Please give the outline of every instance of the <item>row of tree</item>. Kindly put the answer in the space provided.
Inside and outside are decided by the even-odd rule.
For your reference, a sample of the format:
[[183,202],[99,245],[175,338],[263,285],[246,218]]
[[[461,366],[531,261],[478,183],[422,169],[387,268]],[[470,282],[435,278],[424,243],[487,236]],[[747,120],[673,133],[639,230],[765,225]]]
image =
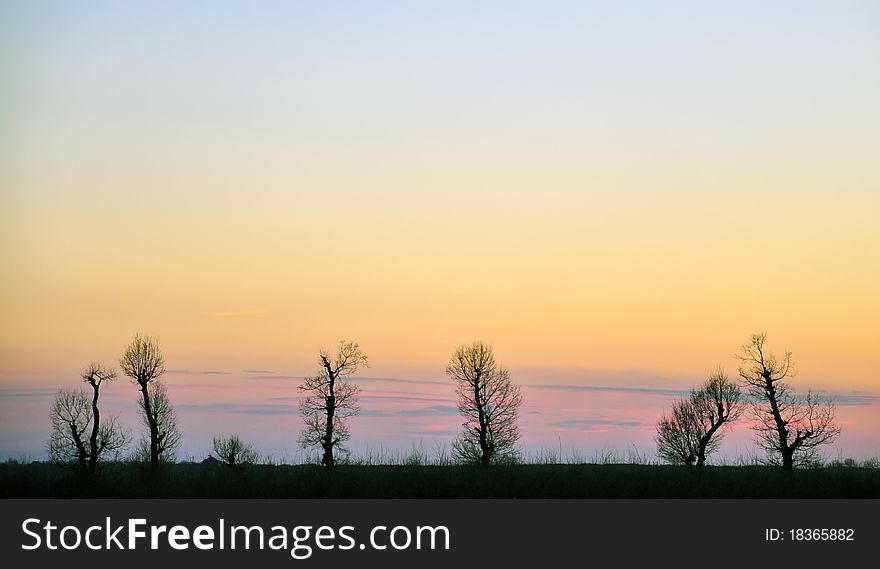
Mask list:
[[[675,401],[670,412],[661,416],[657,428],[658,454],[667,461],[700,470],[710,454],[718,449],[724,429],[740,418],[746,405],[752,409],[759,445],[767,452],[770,460],[788,470],[813,459],[818,446],[831,442],[841,431],[834,421],[834,404],[809,391],[803,398],[794,393],[785,380],[794,373],[789,352],[781,360],[765,351],[766,334],[754,334],[739,353],[741,383],[731,381],[721,368],[712,374],[705,383],[686,397]],[[463,430],[453,441],[452,450],[458,460],[485,466],[514,458],[519,437],[518,413],[523,401],[520,387],[512,383],[508,370],[496,362],[491,346],[479,341],[457,347],[445,370],[454,383]],[[320,449],[323,466],[334,468],[351,435],[350,419],[359,412],[359,388],[351,378],[369,361],[356,342],[341,341],[335,353],[320,351],[318,373],[304,379],[298,388],[301,394],[300,409],[305,425],[298,439],[301,447]],[[98,404],[101,387],[117,379],[116,371],[99,364],[90,364],[81,376],[91,389],[91,397],[85,389],[58,391],[51,411],[52,431],[48,445],[51,460],[75,464],[83,471],[94,472],[101,457],[115,456],[132,441],[130,433],[123,431],[112,415],[102,420]],[[136,454],[155,470],[172,455],[182,438],[162,376],[165,372],[165,360],[156,339],[136,334],[118,361],[123,373],[137,385],[140,395],[138,402],[145,429]],[[253,447],[236,436],[215,437],[214,454],[232,468],[258,460]],[[750,401],[742,394],[745,387]]]
[[708,455],[717,450],[723,435],[722,429],[731,425],[740,418],[746,407],[750,410],[758,445],[767,453],[768,461],[788,471],[816,460],[818,447],[832,442],[841,432],[834,420],[834,402],[830,399],[823,399],[811,390],[802,396],[794,392],[786,380],[794,374],[791,351],[780,359],[765,350],[766,333],[753,334],[737,355],[742,364],[739,369],[740,383],[732,382],[721,368],[711,374],[705,384],[691,391],[690,396],[675,401],[670,412],[660,416],[657,427],[658,454],[669,462],[698,470],[702,468]]
[[[450,360],[447,372],[454,382],[459,399],[458,407],[465,420],[462,433],[453,443],[453,450],[459,460],[487,465],[513,456],[519,436],[517,417],[522,400],[520,388],[511,382],[508,370],[497,364],[491,347],[481,342],[459,346]],[[304,379],[298,389],[301,393],[300,410],[306,424],[299,437],[302,448],[316,447],[322,452],[322,465],[334,467],[351,433],[349,419],[359,412],[359,388],[350,378],[369,361],[356,342],[341,341],[335,354],[325,351],[319,353],[319,372]],[[117,379],[117,373],[107,366],[92,363],[83,371],[82,378],[93,390],[90,398],[85,389],[58,391],[50,414],[52,429],[48,445],[50,459],[57,462],[77,465],[83,471],[94,472],[101,457],[116,457],[131,441],[131,434],[121,429],[115,417],[108,416],[102,421],[98,404],[101,388]],[[136,453],[137,458],[149,463],[154,471],[171,456],[180,443],[181,435],[165,384],[160,379],[165,372],[165,359],[156,340],[147,336],[136,335],[121,356],[119,364],[124,374],[136,384],[141,395],[138,402],[145,430]],[[258,456],[252,446],[236,436],[219,436],[213,440],[214,455],[232,468],[255,461]]]
[[[452,356],[446,370],[453,381],[458,398],[458,408],[464,420],[462,433],[453,441],[453,454],[463,462],[486,465],[513,456],[519,436],[517,418],[522,399],[520,387],[512,383],[507,369],[497,364],[491,347],[481,341],[459,347]],[[322,464],[331,468],[337,463],[337,452],[350,437],[349,418],[359,412],[358,394],[359,390],[350,377],[369,361],[356,343],[341,341],[335,355],[321,351],[319,373],[304,380],[299,389],[303,394],[299,408],[306,424],[298,440],[303,447],[319,447],[322,452]]]
[[[131,434],[121,429],[115,417],[109,416],[102,421],[99,404],[101,388],[115,381],[118,376],[112,368],[93,362],[82,373],[82,380],[91,387],[92,393],[90,398],[84,389],[58,391],[50,413],[52,429],[47,446],[50,459],[57,462],[77,464],[82,471],[95,472],[100,457],[116,457],[131,442]],[[141,395],[138,404],[146,431],[137,449],[137,457],[149,463],[155,472],[160,463],[180,445],[181,435],[165,384],[160,379],[165,372],[165,360],[156,339],[136,334],[121,356],[119,364],[124,374],[136,384]]]

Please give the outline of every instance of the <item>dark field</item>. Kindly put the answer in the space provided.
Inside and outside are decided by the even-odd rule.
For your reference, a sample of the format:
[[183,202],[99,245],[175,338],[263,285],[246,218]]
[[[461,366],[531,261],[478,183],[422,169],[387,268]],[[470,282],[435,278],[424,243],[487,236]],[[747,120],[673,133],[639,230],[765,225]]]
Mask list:
[[108,463],[98,475],[91,477],[47,463],[0,463],[0,497],[21,497],[69,498],[86,497],[161,497],[198,498],[221,497],[276,498],[592,498],[880,498],[880,469],[852,467],[829,467],[800,470],[787,474],[775,468],[760,466],[709,466],[699,475],[671,466],[619,464],[535,465],[495,466],[486,470],[469,466],[339,466],[331,474],[317,465],[253,465],[238,473],[218,464],[183,463],[167,465],[153,478],[141,463]]

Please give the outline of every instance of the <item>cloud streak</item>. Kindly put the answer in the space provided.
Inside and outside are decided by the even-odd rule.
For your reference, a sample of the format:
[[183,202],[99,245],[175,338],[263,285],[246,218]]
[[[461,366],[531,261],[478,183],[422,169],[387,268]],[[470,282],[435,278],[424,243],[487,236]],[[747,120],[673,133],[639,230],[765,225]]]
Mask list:
[[42,397],[54,395],[59,389],[51,388],[0,388],[0,397],[4,398],[21,397]]
[[[233,415],[300,415],[298,405],[292,404],[245,404],[223,403],[209,403],[203,404],[189,403],[175,406],[176,410],[191,412],[216,412]],[[359,410],[358,417],[389,417],[391,413],[378,409],[367,408]]]
[[414,409],[399,410],[396,414],[402,416],[419,417],[442,416],[454,416],[459,414],[459,411],[457,407],[445,405],[433,405],[431,406]]
[[206,403],[204,404],[194,403],[183,404],[175,405],[175,409],[180,411],[209,412],[217,412],[225,414],[242,415],[299,415],[298,408],[294,405],[270,404],[246,404],[224,403]]
[[166,374],[171,375],[184,375],[188,376],[203,375],[229,375],[230,372],[214,370],[201,370],[179,369],[170,369],[166,370]]
[[843,392],[841,393],[819,393],[823,396],[829,396],[835,404],[845,406],[880,405],[880,395],[860,392]]
[[397,378],[364,377],[358,377],[352,377],[352,381],[382,382],[408,384],[425,385],[450,385],[450,382],[439,381],[435,380],[420,380]]
[[447,403],[453,399],[450,397],[429,396],[431,395],[421,396],[415,393],[415,396],[393,395],[359,395],[360,400],[371,400],[395,402],[409,402],[424,403],[428,402]]
[[572,384],[532,384],[527,387],[546,390],[565,391],[608,392],[607,393],[656,395],[676,397],[688,396],[691,390],[654,388],[632,387],[602,386],[592,386]]
[[[426,380],[395,378],[373,377],[353,376],[348,379],[355,383],[387,383],[417,385],[440,385],[447,386],[451,383],[434,380]],[[248,375],[249,379],[303,379],[306,375],[290,375],[278,374],[270,370],[242,370],[246,373],[255,375]]]
[[[654,395],[666,397],[687,397],[691,390],[638,387],[603,386],[568,384],[532,384],[527,387],[544,390],[578,392],[597,392],[617,394],[631,394]],[[836,405],[849,406],[880,405],[880,394],[865,392],[849,392],[819,391],[813,390],[822,397],[830,398]],[[802,402],[808,388],[795,389],[797,400]],[[754,401],[753,397],[746,395],[746,401]]]
[[301,380],[307,376],[299,375],[290,375],[274,374],[272,375],[252,375],[248,376],[249,379],[266,380],[276,379],[291,380]]
[[639,420],[614,420],[592,419],[585,419],[581,420],[565,420],[548,424],[549,427],[572,430],[584,431],[591,432],[613,430],[627,430],[640,429],[654,426]]

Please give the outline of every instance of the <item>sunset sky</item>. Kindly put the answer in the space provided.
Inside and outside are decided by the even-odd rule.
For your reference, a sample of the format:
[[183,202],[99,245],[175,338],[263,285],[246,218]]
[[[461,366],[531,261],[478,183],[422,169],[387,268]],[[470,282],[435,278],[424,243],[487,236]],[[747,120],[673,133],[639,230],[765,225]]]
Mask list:
[[[736,377],[736,352],[753,332],[767,330],[771,351],[792,350],[798,371],[792,385],[836,393],[843,433],[838,446],[850,457],[880,456],[880,5],[875,2],[224,2],[83,2],[5,1],[0,4],[0,456],[41,455],[49,430],[48,407],[55,389],[78,386],[78,371],[92,359],[114,365],[135,331],[158,337],[167,356],[169,392],[184,426],[184,455],[205,456],[216,432],[239,432],[267,453],[295,455],[297,378],[315,371],[318,350],[355,339],[371,359],[362,379],[364,415],[356,419],[352,447],[404,450],[446,444],[460,427],[444,365],[458,343],[487,341],[524,389],[523,443],[527,449],[562,446],[589,455],[604,448],[653,450],[653,424],[672,399],[719,365]],[[106,406],[138,430],[134,388],[123,378],[106,391]],[[753,452],[750,432],[741,428],[722,447],[728,456]]]

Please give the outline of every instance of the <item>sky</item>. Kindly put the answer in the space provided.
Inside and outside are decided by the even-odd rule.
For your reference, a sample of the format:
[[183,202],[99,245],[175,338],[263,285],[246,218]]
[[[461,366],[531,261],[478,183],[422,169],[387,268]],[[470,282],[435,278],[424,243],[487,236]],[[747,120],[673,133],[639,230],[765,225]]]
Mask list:
[[[793,386],[838,393],[844,432],[838,445],[851,456],[878,456],[880,370],[880,223],[880,7],[874,2],[368,2],[60,2],[0,1],[0,443],[0,455],[42,454],[53,390],[77,386],[79,370],[93,359],[113,365],[135,331],[158,337],[168,361],[167,383],[185,429],[185,453],[204,454],[216,429],[234,429],[268,452],[295,454],[297,377],[315,372],[317,352],[344,339],[357,340],[370,359],[363,386],[372,414],[358,417],[352,444],[364,449],[446,444],[459,425],[444,365],[457,345],[477,339],[488,342],[524,389],[523,442],[529,449],[562,446],[588,455],[602,449],[652,448],[653,425],[672,395],[690,389],[719,364],[735,377],[737,351],[753,332],[767,331],[772,351],[792,350],[798,371]],[[107,391],[107,404],[137,429],[132,386],[121,380]],[[751,450],[747,428],[724,443],[728,455]]]

